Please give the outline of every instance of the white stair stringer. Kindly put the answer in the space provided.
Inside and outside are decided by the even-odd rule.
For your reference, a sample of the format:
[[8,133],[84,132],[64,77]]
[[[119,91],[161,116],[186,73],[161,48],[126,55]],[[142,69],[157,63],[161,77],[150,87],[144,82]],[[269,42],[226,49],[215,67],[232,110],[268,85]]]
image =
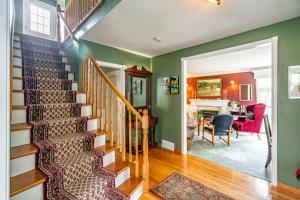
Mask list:
[[130,197],[130,200],[139,200],[143,193],[143,184],[141,184],[132,194]]
[[11,197],[10,196],[10,200],[44,200],[44,188],[43,183],[42,183],[33,187],[22,192]]
[[130,167],[128,166],[127,168],[120,173],[115,177],[115,187],[117,187],[121,185],[123,183],[130,178]]

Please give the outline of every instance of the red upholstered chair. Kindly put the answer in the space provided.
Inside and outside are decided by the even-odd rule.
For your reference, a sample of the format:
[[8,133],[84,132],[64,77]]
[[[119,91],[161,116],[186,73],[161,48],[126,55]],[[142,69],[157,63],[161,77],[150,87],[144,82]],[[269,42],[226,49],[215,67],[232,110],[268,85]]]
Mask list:
[[238,138],[238,133],[239,131],[243,132],[247,132],[256,133],[259,139],[260,139],[260,131],[264,115],[266,107],[266,105],[261,103],[257,104],[255,104],[246,106],[247,115],[246,119],[244,118],[240,118],[234,121],[232,126],[235,131],[236,129],[237,135]]

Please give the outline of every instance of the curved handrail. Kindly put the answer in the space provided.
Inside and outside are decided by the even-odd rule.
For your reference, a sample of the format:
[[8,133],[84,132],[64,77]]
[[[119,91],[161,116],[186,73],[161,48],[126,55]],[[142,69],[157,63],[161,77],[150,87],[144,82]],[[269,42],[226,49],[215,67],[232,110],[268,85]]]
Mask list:
[[[92,54],[86,47],[84,47],[86,52],[87,52],[87,55],[97,69],[98,71],[106,82],[121,100],[132,113],[140,120],[142,119],[142,116],[140,114],[123,95],[118,88],[116,88],[109,78],[104,72],[96,61],[95,57]],[[57,6],[57,11],[60,17],[63,21],[66,28],[71,38],[75,41],[79,43],[81,43],[81,41],[77,39],[66,22],[65,18],[64,17],[61,12],[60,6]]]

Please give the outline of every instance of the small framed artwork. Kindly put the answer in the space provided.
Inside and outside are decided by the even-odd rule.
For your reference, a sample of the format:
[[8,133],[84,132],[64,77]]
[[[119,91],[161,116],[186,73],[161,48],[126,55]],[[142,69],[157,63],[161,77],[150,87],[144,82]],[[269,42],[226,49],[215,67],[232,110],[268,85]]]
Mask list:
[[290,66],[288,69],[288,87],[289,99],[300,99],[300,66]]
[[174,76],[170,77],[170,93],[173,94],[179,94],[179,76]]
[[164,77],[163,80],[163,92],[166,94],[178,94],[179,92],[179,76],[173,76],[169,77]]

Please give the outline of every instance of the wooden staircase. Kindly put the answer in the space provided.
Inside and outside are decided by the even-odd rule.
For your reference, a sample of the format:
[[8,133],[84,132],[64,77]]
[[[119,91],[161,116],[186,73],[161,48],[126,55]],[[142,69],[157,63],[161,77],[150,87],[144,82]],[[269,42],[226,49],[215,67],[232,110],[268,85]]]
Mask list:
[[[148,163],[148,135],[148,120],[147,111],[144,111],[143,117],[138,113],[115,87],[97,64],[90,52],[83,64],[84,75],[81,81],[83,85],[79,93],[79,81],[74,80],[74,75],[72,72],[72,64],[70,64],[66,55],[65,51],[61,51],[62,61],[66,63],[66,68],[69,72],[68,80],[72,80],[72,90],[77,91],[76,102],[82,104],[81,111],[81,115],[88,117],[87,130],[95,133],[96,137],[94,143],[94,148],[104,153],[103,160],[103,167],[107,170],[115,174],[115,187],[130,199],[138,199],[142,195],[143,191],[148,189],[148,172],[149,168]],[[44,184],[47,180],[47,176],[37,168],[37,158],[38,148],[31,143],[31,135],[32,125],[26,121],[26,117],[27,105],[25,107],[24,98],[21,49],[20,42],[20,36],[16,34],[13,47],[13,69],[11,95],[12,102],[11,113],[11,149],[10,164],[11,168],[10,189],[11,187],[10,195],[12,200],[40,200],[45,198],[45,189]],[[129,154],[125,154],[125,108],[127,112],[135,121],[136,140],[138,141],[139,130],[142,129],[143,139],[143,153],[142,158],[143,167],[139,165],[139,155],[132,155],[131,150]],[[118,115],[122,112],[122,130],[113,129],[112,114]],[[116,113],[111,112],[112,103],[122,104],[121,109],[116,109]],[[96,87],[100,81],[105,87],[100,95]],[[114,101],[108,99],[107,92],[113,97]],[[91,82],[93,76],[99,78]],[[102,101],[105,100],[105,105]],[[138,169],[143,168],[143,171]]]

